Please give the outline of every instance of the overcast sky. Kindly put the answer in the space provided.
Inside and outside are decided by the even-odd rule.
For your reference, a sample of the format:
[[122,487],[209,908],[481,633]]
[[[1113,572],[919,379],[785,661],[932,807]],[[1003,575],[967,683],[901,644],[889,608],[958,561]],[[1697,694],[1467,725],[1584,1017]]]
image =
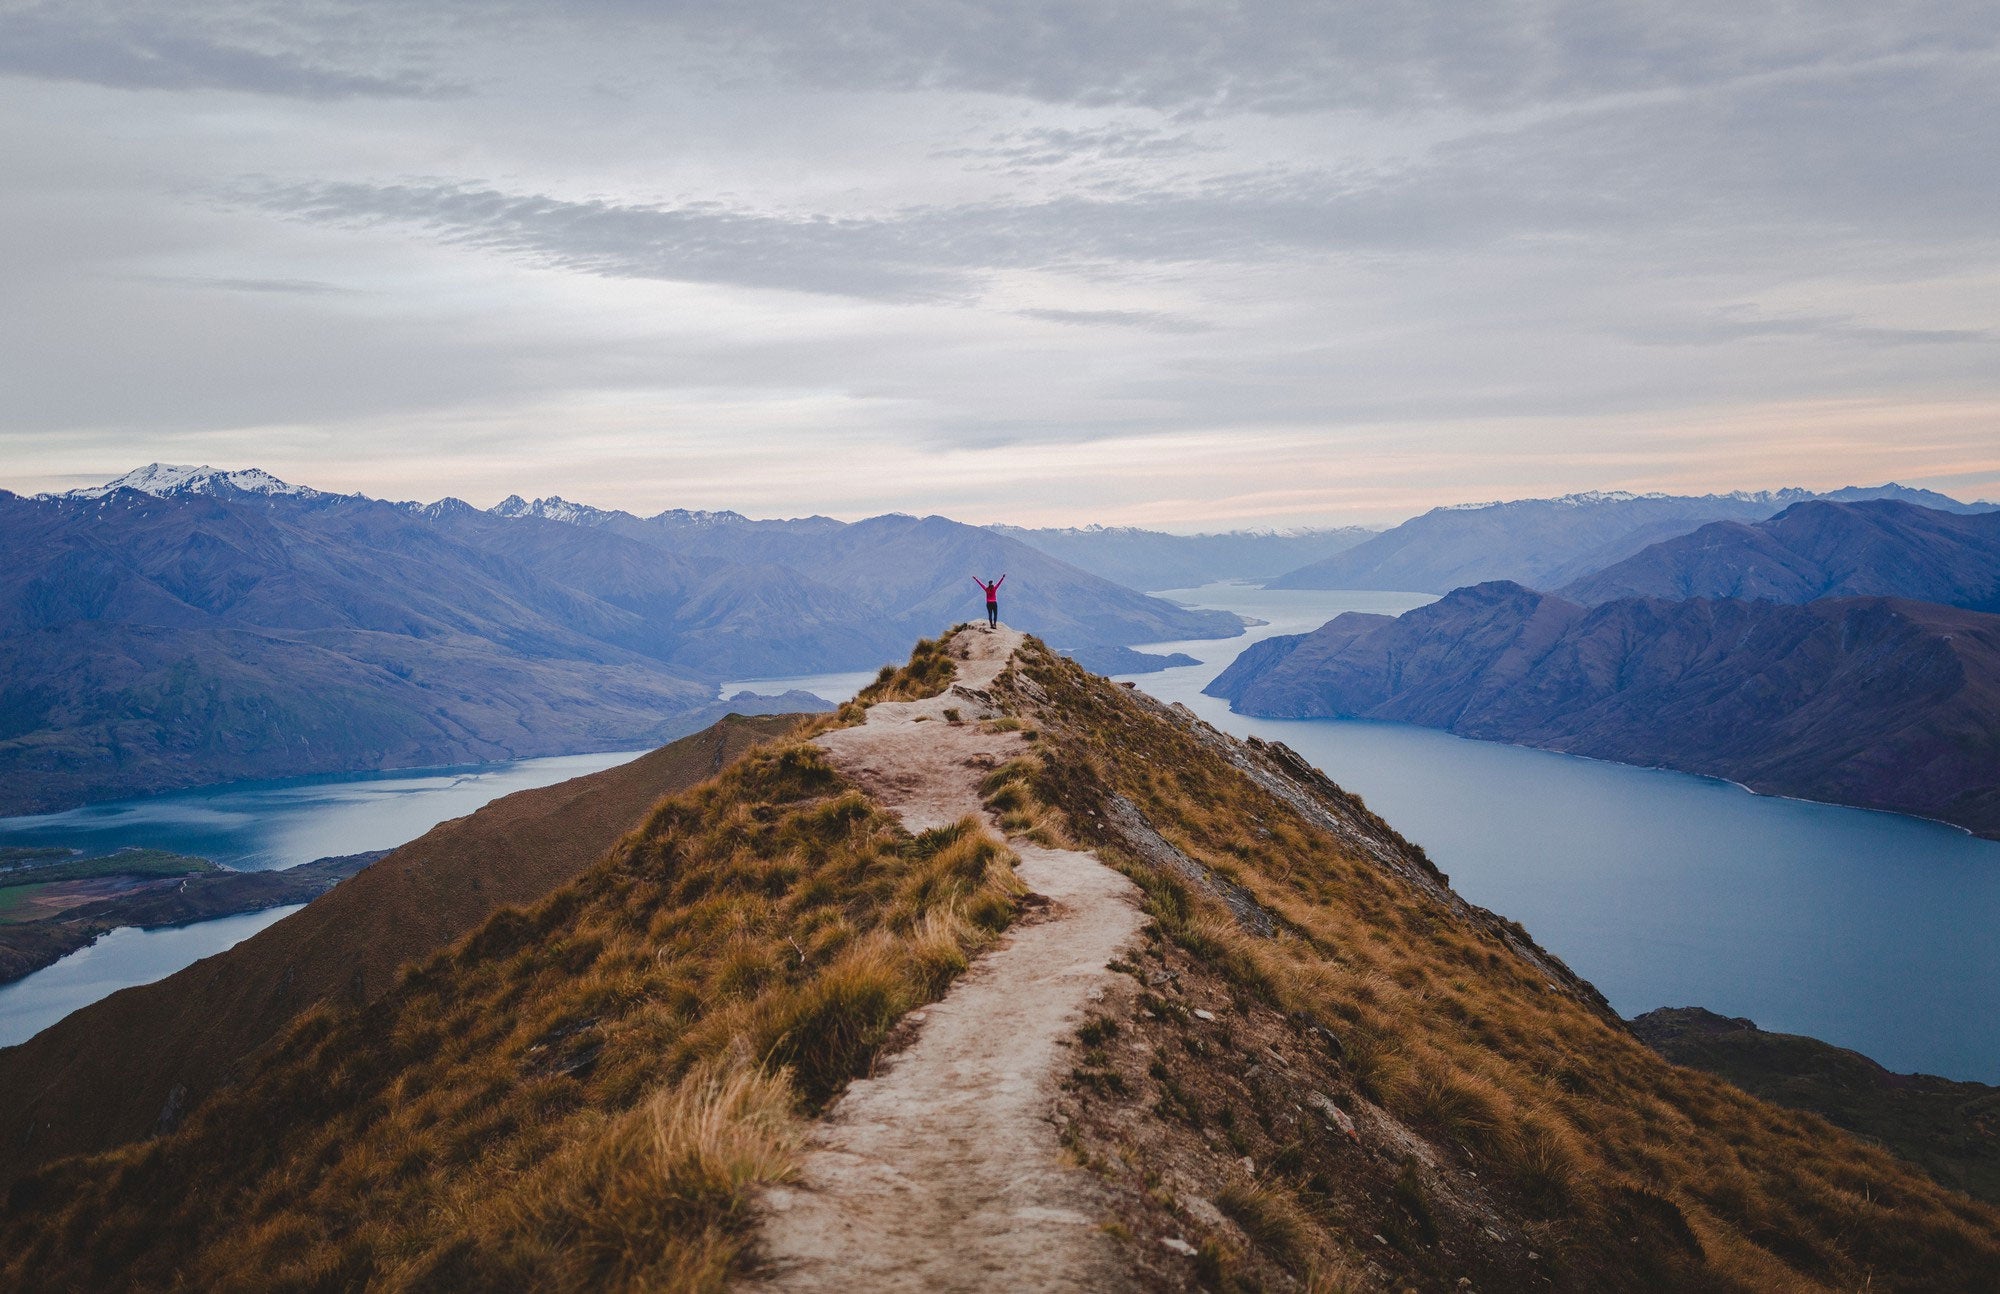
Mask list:
[[1604,488],[1688,491],[1900,482],[2000,499],[2000,31],[1990,3],[1327,3],[1322,0],[905,0],[508,3],[0,0],[0,486],[63,489],[154,460],[263,467],[303,484],[401,499],[551,494],[632,510],[730,506],[755,515],[939,511],[970,521],[1127,522],[1179,529],[1393,520],[1438,503]]

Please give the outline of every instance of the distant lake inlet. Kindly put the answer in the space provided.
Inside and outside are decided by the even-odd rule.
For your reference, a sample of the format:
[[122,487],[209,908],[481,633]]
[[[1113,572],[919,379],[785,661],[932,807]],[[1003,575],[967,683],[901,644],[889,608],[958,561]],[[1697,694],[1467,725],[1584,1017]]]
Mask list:
[[1663,1006],[1698,1006],[1859,1050],[1893,1069],[2000,1083],[2000,1015],[1992,1005],[2000,977],[2000,846],[1947,825],[1896,814],[1757,795],[1726,781],[1474,740],[1411,725],[1362,721],[1261,719],[1240,715],[1200,690],[1253,641],[1312,629],[1344,610],[1399,613],[1433,600],[1426,594],[1282,591],[1227,584],[1165,593],[1173,599],[1267,618],[1243,640],[1149,644],[1147,651],[1185,650],[1203,664],[1131,678],[1142,690],[1186,705],[1222,731],[1287,743],[1426,850],[1465,898],[1518,921],[1629,1016]]
[[[244,782],[95,805],[55,814],[0,819],[0,846],[61,846],[101,855],[127,846],[164,849],[204,857],[240,871],[284,868],[322,857],[393,848],[508,793],[551,784],[627,762],[641,752],[625,751],[459,767]],[[297,909],[285,907],[162,929],[121,928],[29,977],[0,988],[0,1046],[18,1044],[64,1015],[122,988],[151,982],[232,946]]]

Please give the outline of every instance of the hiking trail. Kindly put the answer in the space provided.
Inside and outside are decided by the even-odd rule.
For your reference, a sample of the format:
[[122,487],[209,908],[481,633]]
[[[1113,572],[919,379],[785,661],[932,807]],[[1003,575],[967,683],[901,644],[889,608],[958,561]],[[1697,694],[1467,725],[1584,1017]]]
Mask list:
[[[772,1291],[1124,1290],[1135,1284],[1099,1223],[1107,1214],[1092,1175],[1066,1162],[1051,1115],[1068,1039],[1116,977],[1105,966],[1142,926],[1136,886],[1088,852],[1050,849],[1012,839],[1020,880],[1049,902],[1039,915],[1024,916],[960,977],[941,1001],[908,1017],[918,1028],[916,1040],[855,1083],[816,1126],[796,1184],[766,1192],[756,1289]],[[1017,630],[963,629],[951,643],[958,671],[953,686],[937,698],[872,705],[863,724],[818,737],[838,768],[917,833],[973,814],[1000,831],[981,803],[978,787],[984,773],[1029,749],[1019,732],[983,732],[977,720],[999,714],[986,694],[1023,639]]]

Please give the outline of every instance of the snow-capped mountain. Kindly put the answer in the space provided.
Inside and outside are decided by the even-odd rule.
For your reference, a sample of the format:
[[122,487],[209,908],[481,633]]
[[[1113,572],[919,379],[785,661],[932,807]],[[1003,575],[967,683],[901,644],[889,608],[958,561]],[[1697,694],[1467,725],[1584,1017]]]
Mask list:
[[71,490],[56,497],[86,500],[105,498],[121,489],[131,489],[157,497],[246,494],[316,497],[323,493],[306,487],[292,485],[260,469],[223,470],[207,465],[166,464],[155,462],[126,473],[102,485]]
[[732,510],[692,510],[675,508],[666,510],[653,516],[649,520],[667,525],[685,527],[703,527],[729,525],[748,522],[748,517]]
[[[515,493],[487,510],[493,515],[504,519],[533,518],[585,525],[600,525],[615,520],[638,521],[637,517],[621,510],[608,510],[567,500],[555,495],[530,501]],[[674,528],[703,528],[747,523],[749,519],[742,514],[731,510],[693,510],[673,508],[644,519],[648,522]]]
[[577,524],[592,524],[621,514],[587,505],[575,503],[554,495],[529,501],[514,493],[488,510],[493,515],[508,519],[527,517]]
[[[1499,500],[1443,505],[1432,511],[1445,512],[1476,512],[1506,507],[1580,508],[1648,501],[1683,502],[1722,501],[1778,507],[1820,496],[1801,488],[1756,491],[1740,490],[1702,496],[1678,496],[1658,491],[1641,493],[1619,490],[1592,490],[1539,499]],[[1882,491],[1894,491],[1902,488],[1891,485],[1878,488]],[[1846,492],[1857,494],[1863,492],[1857,488]]]
[[480,515],[484,511],[471,504],[452,496],[447,496],[434,502],[403,501],[394,505],[407,513],[433,521],[441,521],[462,515]]

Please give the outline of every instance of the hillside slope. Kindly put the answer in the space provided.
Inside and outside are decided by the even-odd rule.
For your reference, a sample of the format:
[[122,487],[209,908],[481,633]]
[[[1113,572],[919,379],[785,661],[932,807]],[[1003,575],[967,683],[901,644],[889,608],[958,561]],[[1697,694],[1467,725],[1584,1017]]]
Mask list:
[[423,520],[376,501],[318,494],[253,495],[227,489],[161,498],[123,487],[96,499],[0,500],[0,736],[0,813],[21,813],[201,783],[369,768],[422,766],[603,749],[664,740],[713,722],[714,683],[618,643],[640,637],[637,616],[454,541]]
[[[1814,495],[1801,489],[1700,496],[1637,495],[1607,492],[1434,509],[1342,553],[1284,574],[1268,587],[1307,589],[1380,589],[1441,593],[1475,583],[1503,580],[1551,590],[1631,556],[1649,546],[1717,521],[1758,522]],[[1966,505],[1933,492],[1891,485],[1869,488],[1849,487],[1827,496],[1846,501],[1885,497],[1953,511],[1977,511],[1992,505]]]
[[[1187,713],[1055,663],[1028,659],[1016,684],[1020,710],[1042,724],[1040,790],[1081,842],[1116,860],[1147,890],[1156,933],[1128,958],[1132,988],[1080,1033],[1064,1105],[1072,1151],[1103,1178],[1121,1204],[1116,1214],[1154,1288],[1338,1288],[1667,1290],[2000,1287],[1998,1214],[1919,1180],[1911,1170],[1809,1117],[1776,1111],[1706,1076],[1660,1064],[1584,984],[1513,924],[1463,902],[1416,848],[1283,746],[1236,742]],[[1156,1237],[1183,1237],[1197,1253],[1177,1268]]]
[[[944,1221],[945,1230],[864,1242],[867,1265],[896,1281],[960,1246],[959,1284],[1005,1286],[975,1260],[998,1228],[1060,1228],[1117,1264],[1103,1285],[1153,1289],[1988,1290],[2000,1287],[2000,1215],[1816,1118],[1769,1106],[1716,1079],[1662,1062],[1524,930],[1462,901],[1417,849],[1282,747],[1236,742],[1179,711],[1087,674],[1030,641],[989,685],[903,714],[907,733],[936,733],[937,771],[962,779],[961,742],[1011,734],[1016,753],[977,787],[1011,842],[1108,861],[1142,890],[1147,927],[1114,960],[1077,973],[1117,972],[1068,1038],[1040,1124],[1069,1154],[1029,1166],[1060,1177],[1060,1207]],[[1004,848],[967,820],[912,836],[868,787],[895,799],[926,780],[921,769],[882,764],[856,782],[825,746],[797,740],[769,746],[660,808],[599,865],[527,911],[504,911],[364,1008],[316,1012],[176,1132],[114,1154],[53,1164],[13,1185],[0,1226],[0,1279],[17,1288],[713,1288],[784,1278],[780,1183],[813,1190],[808,1145],[839,1147],[844,1085],[960,1037],[952,1005],[1000,966],[1017,923],[1066,919],[1021,889]],[[909,666],[842,711],[839,724],[867,723],[869,705],[939,693],[963,645],[923,643]],[[982,1174],[1004,1167],[1011,1150],[972,1136],[948,1148]],[[941,1111],[866,1102],[886,1140]],[[908,1188],[921,1198],[937,1184],[914,1158]]]
[[1823,597],[1884,596],[1926,601],[1989,612],[2000,611],[2000,512],[1951,513],[1894,501],[1843,503],[1812,501],[1796,504],[1769,520],[1752,525],[1720,521],[1681,537],[1655,544],[1630,558],[1559,589],[1560,595],[1588,606],[1629,597],[1757,599],[1799,604]]
[[1877,598],[1827,599],[1800,606],[1730,600],[1620,600],[1593,608],[1498,581],[1462,590],[1400,617],[1343,614],[1310,634],[1267,639],[1247,651],[1206,689],[1244,713],[1268,716],[1387,719],[1606,759],[1726,777],[1760,791],[1921,814],[2000,837],[2000,617],[1924,603]]
[[532,903],[585,870],[659,799],[711,776],[754,743],[781,735],[799,724],[797,714],[751,718],[735,716],[623,765],[546,787],[517,792],[434,828],[249,940],[154,983],[120,991],[67,1017],[18,1047],[0,1049],[0,1089],[10,1094],[0,1111],[0,1186],[33,1164],[65,1154],[106,1149],[170,1126],[226,1082],[249,1056],[316,1004],[372,1002],[391,987],[400,967],[448,944],[507,904]]
[[1633,1019],[1632,1028],[1642,1041],[1671,1061],[1717,1075],[1766,1101],[1820,1115],[1836,1125],[1876,1141],[1922,1167],[1940,1182],[1993,1204],[2000,1204],[2000,1087],[1921,1074],[1894,1074],[1863,1054],[1809,1037],[1764,1031],[1747,1019],[1725,1017],[1697,1008],[1660,1008]]

